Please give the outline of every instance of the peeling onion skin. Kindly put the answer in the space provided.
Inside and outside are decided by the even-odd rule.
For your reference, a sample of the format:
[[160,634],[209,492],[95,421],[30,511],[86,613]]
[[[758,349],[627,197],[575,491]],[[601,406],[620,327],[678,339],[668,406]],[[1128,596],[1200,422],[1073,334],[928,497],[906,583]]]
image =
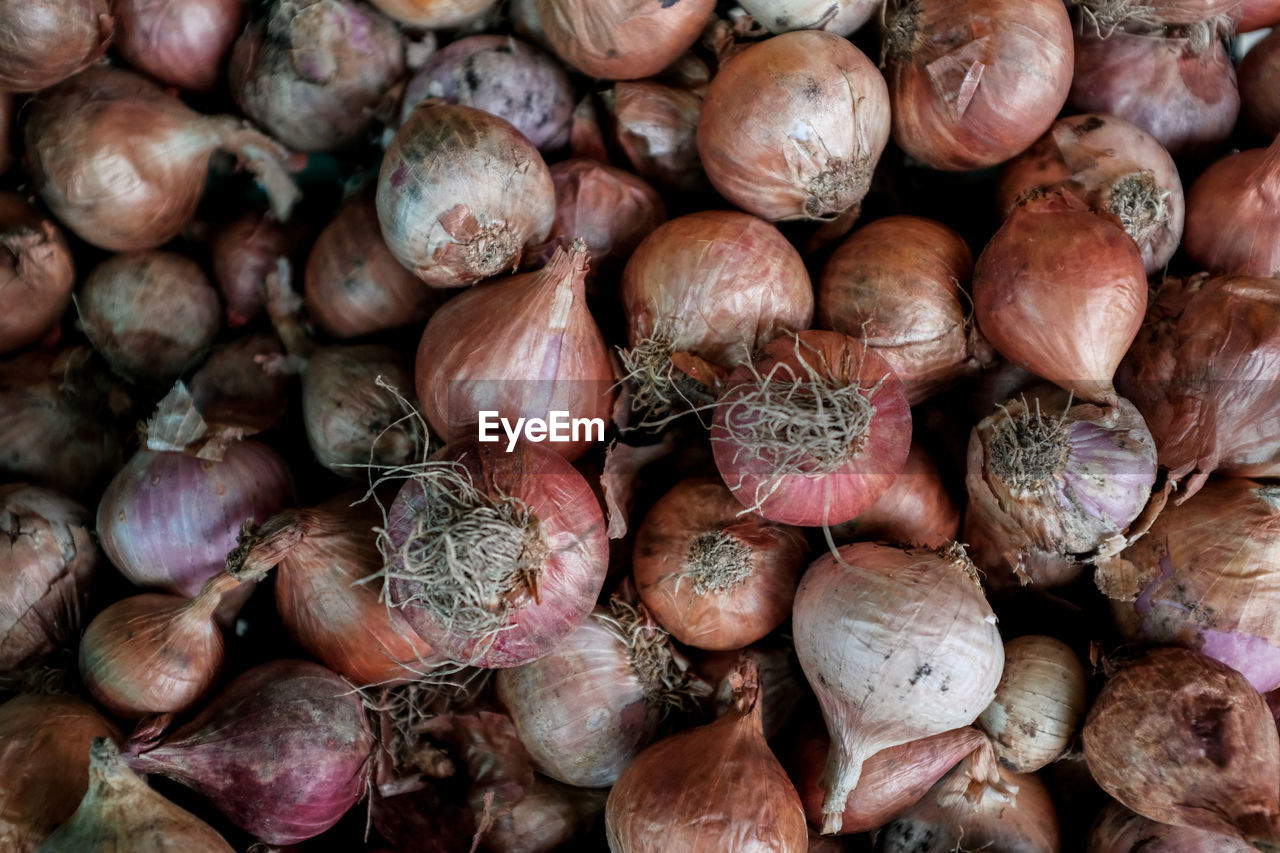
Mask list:
[[1072,26],[1065,7],[1059,0],[972,0],[964,4],[937,0],[894,0],[886,11],[888,31],[885,36],[886,76],[890,95],[893,139],[908,155],[933,168],[954,171],[979,168],[1004,162],[1029,146],[1052,124],[1067,99],[1073,68]]
[[1216,273],[1268,278],[1280,274],[1280,209],[1274,201],[1280,189],[1280,143],[1280,138],[1268,148],[1251,149],[1226,156],[1209,166],[1192,185],[1187,194],[1187,218],[1183,248],[1188,258],[1196,267]]
[[[1244,119],[1259,133],[1268,138],[1273,139],[1280,134],[1280,60],[1280,30],[1274,30],[1249,50],[1238,66],[1238,81]],[[1280,4],[1275,15],[1280,19]]]
[[113,8],[118,27],[114,47],[126,61],[161,82],[191,91],[204,92],[211,91],[221,79],[225,60],[243,25],[246,5],[242,0],[115,0]]
[[385,14],[399,22],[416,28],[441,29],[460,27],[478,19],[496,5],[497,0],[369,0],[372,4]]
[[1117,802],[1110,802],[1098,816],[1090,832],[1086,853],[1257,853],[1257,848],[1239,839],[1202,829],[1165,825],[1138,815]]
[[1216,660],[1186,649],[1158,647],[1119,671],[1107,682],[1091,708],[1083,730],[1083,752],[1094,780],[1111,796],[1140,815],[1165,824],[1205,829],[1252,843],[1274,846],[1280,841],[1280,736],[1265,701],[1243,676]]
[[0,91],[21,93],[37,91],[55,85],[80,71],[101,57],[107,49],[114,34],[115,22],[111,15],[109,0],[1,0],[0,5]]
[[545,241],[555,219],[555,189],[548,168],[534,145],[507,121],[475,108],[429,101],[418,105],[395,135],[384,156],[378,181],[376,203],[382,234],[393,256],[422,280],[435,287],[462,287],[516,268],[525,248]]
[[536,15],[548,44],[564,62],[589,76],[607,80],[633,80],[655,75],[671,64],[695,43],[713,13],[715,0],[549,0],[535,0]]
[[706,92],[698,122],[697,141],[701,163],[713,186],[735,206],[771,221],[836,218],[860,205],[889,136],[889,98],[884,79],[869,59],[846,39],[826,32],[807,30],[775,36],[741,51],[716,74]]
[[[54,330],[70,303],[75,279],[75,270],[70,248],[62,232],[53,220],[15,194],[4,192],[0,194],[0,356],[36,342]],[[0,139],[6,138],[8,129],[0,117]],[[0,173],[5,165],[0,161]]]
[[747,0],[739,4],[765,28],[775,34],[796,30],[822,30],[847,37],[872,18],[880,5],[873,0],[790,0]]

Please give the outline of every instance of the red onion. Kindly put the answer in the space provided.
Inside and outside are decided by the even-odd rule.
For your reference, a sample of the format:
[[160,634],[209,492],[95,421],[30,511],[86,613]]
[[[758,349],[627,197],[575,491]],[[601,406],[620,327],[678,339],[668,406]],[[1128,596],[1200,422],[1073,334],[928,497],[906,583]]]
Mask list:
[[[1280,89],[1280,30],[1274,30],[1249,50],[1238,65],[1238,81],[1243,117],[1255,130],[1267,137],[1273,139],[1280,134],[1280,98],[1277,94]],[[1280,22],[1280,7],[1275,14]]]
[[[0,192],[0,356],[36,342],[54,330],[70,302],[75,273],[71,251],[61,231],[53,221],[15,194]],[[7,138],[7,129],[0,120],[0,137]]]
[[246,440],[229,445],[221,461],[201,459],[178,452],[138,451],[110,483],[98,507],[97,530],[104,551],[119,570],[137,586],[162,589],[179,595],[194,596],[208,579],[221,571],[227,554],[235,547],[240,526],[247,520],[266,520],[293,499],[292,475],[279,455],[258,441]]
[[429,101],[419,105],[406,120],[387,149],[379,175],[376,204],[383,237],[394,256],[422,280],[436,287],[462,287],[517,267],[524,247],[546,240],[555,212],[554,188],[547,167],[535,147],[510,122],[474,108]]
[[358,0],[280,0],[249,24],[236,41],[231,53],[228,80],[235,102],[245,114],[286,145],[298,151],[324,151],[352,146],[368,133],[375,123],[375,108],[387,89],[405,72],[404,42],[394,22]]
[[1089,835],[1087,853],[1133,853],[1136,849],[1146,853],[1257,853],[1257,848],[1241,840],[1210,831],[1188,827],[1176,827],[1162,824],[1139,815],[1113,801],[1104,808],[1095,821]]
[[275,215],[283,220],[299,195],[282,163],[287,153],[271,140],[232,116],[201,116],[151,82],[127,71],[95,66],[36,98],[26,123],[26,149],[36,189],[58,219],[85,240],[101,248],[118,251],[158,247],[179,233],[192,219],[204,191],[210,158],[220,149],[234,153],[246,163],[266,189]]
[[1020,197],[1033,190],[1050,190],[1061,186],[1079,196],[1095,212],[1113,214],[1139,246],[1148,275],[1161,271],[1167,264],[1181,241],[1185,210],[1182,186],[1177,169],[1168,153],[1154,137],[1126,121],[1112,116],[1088,114],[1060,118],[1040,140],[1004,167],[997,190],[997,206],[1006,214],[1014,210]]
[[555,53],[569,65],[590,76],[610,80],[633,80],[655,75],[671,64],[693,45],[712,16],[716,0],[691,0],[681,3],[670,0],[536,0],[536,14],[544,36]]
[[824,30],[842,36],[848,36],[873,17],[879,5],[873,0],[742,0],[739,5],[772,33],[811,29]]
[[1280,22],[1280,3],[1275,0],[1243,0],[1239,8],[1240,19],[1236,28],[1237,33],[1241,34],[1272,26]]
[[265,281],[267,276],[276,271],[279,259],[291,253],[296,242],[295,235],[278,223],[258,211],[245,214],[222,227],[214,234],[210,244],[212,276],[226,304],[227,325],[231,328],[239,328],[263,315],[265,310]]
[[611,134],[634,170],[643,178],[656,184],[684,192],[702,191],[706,185],[706,178],[701,166],[696,136],[703,99],[701,93],[649,80],[618,82],[600,96],[609,114]]
[[[1003,646],[975,570],[958,545],[948,551],[904,550],[859,542],[819,558],[803,576],[795,602],[793,625],[797,656],[821,706],[833,742],[824,776],[823,833],[840,832],[846,800],[858,784],[865,761],[878,751],[972,723],[994,697],[1004,663]],[[947,625],[947,631],[922,632],[913,624],[925,612],[932,624]]]
[[1263,278],[1274,277],[1280,270],[1280,212],[1274,200],[1280,188],[1280,142],[1280,138],[1266,149],[1250,149],[1222,158],[1206,169],[1187,192],[1187,216],[1184,244],[1186,255],[1198,267],[1216,273],[1228,273]]
[[108,0],[1,0],[0,5],[0,90],[8,92],[34,92],[54,85],[83,69],[103,55],[110,43],[115,25]]
[[374,743],[361,700],[345,681],[316,663],[281,659],[254,668],[232,680],[193,720],[158,741],[147,740],[147,731],[135,733],[123,750],[128,765],[137,772],[161,774],[194,789],[239,827],[271,845],[289,845],[318,835],[334,825],[366,792],[367,765]]
[[444,29],[459,27],[471,23],[482,16],[496,4],[496,0],[370,0],[373,5],[392,18],[413,28]]
[[799,219],[833,219],[857,208],[869,188],[872,174],[889,137],[889,101],[883,78],[869,59],[848,41],[833,34],[807,30],[779,35],[747,48],[714,77],[707,91],[698,125],[698,145],[702,165],[715,188],[737,207],[772,221]]
[[903,468],[888,490],[868,509],[849,522],[833,527],[831,533],[835,542],[842,544],[855,540],[884,542],[906,546],[943,547],[956,539],[960,528],[961,512],[932,456],[920,445],[913,441]]
[[163,83],[183,89],[202,92],[212,90],[221,78],[224,61],[244,22],[245,4],[240,0],[115,0],[113,10],[119,24],[115,47],[126,61]]
[[1206,155],[1226,140],[1234,127],[1240,107],[1235,71],[1214,22],[1205,22],[1183,30],[1138,34],[1115,29],[1101,36],[1091,26],[1082,27],[1075,37],[1076,61],[1069,102],[1076,110],[1117,116],[1152,134],[1175,158]]
[[1073,59],[1071,24],[1064,5],[1058,0],[971,0],[961,3],[938,0],[894,0],[888,4],[884,52],[891,107],[893,140],[910,156],[936,169],[965,170],[998,164],[1023,151],[1048,129],[1066,100],[1071,83]]
[[388,598],[429,644],[449,659],[480,667],[499,668],[517,666],[547,654],[587,617],[602,586],[607,568],[607,537],[600,505],[586,480],[554,450],[521,441],[512,452],[470,439],[447,445],[409,478],[391,505],[381,547],[385,558]]
[[765,347],[760,361],[737,368],[727,381],[727,389],[717,402],[711,436],[716,465],[727,486],[743,505],[773,521],[804,526],[831,525],[849,521],[873,505],[885,493],[905,464],[911,441],[911,415],[902,385],[881,357],[858,341],[834,332],[810,331],[777,339]]

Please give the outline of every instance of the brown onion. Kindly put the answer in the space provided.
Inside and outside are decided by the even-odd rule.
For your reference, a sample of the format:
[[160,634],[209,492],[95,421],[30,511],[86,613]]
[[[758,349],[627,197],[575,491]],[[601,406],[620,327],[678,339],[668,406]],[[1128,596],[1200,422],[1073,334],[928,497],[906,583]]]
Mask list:
[[889,97],[882,77],[871,61],[847,40],[829,33],[807,30],[785,33],[749,47],[722,68],[709,85],[698,124],[698,147],[702,164],[713,186],[735,206],[772,221],[800,219],[834,219],[857,208],[870,187],[872,174],[889,138]]
[[[1280,98],[1277,94],[1280,89],[1280,30],[1274,30],[1248,50],[1238,67],[1238,81],[1243,117],[1255,130],[1267,137],[1273,139],[1280,134]],[[1280,21],[1280,7],[1275,14]]]
[[682,3],[669,0],[536,0],[536,14],[544,36],[555,53],[568,64],[587,75],[607,80],[632,80],[651,76],[663,70],[693,45],[712,16],[716,0],[688,0]]
[[1234,67],[1213,22],[1205,22],[1183,30],[1130,33],[1123,30],[1105,31],[1105,37],[1089,26],[1082,27],[1075,37],[1076,61],[1069,102],[1076,110],[1117,116],[1152,134],[1174,157],[1203,156],[1219,146],[1233,132],[1240,106]]
[[797,707],[809,697],[790,643],[767,639],[742,649],[704,652],[698,656],[696,663],[697,672],[707,683],[715,686],[711,697],[715,715],[718,717],[730,712],[735,706],[735,697],[733,673],[744,658],[750,658],[758,668],[761,688],[762,714],[762,729],[766,739],[772,739],[784,730]]
[[374,6],[397,21],[415,28],[440,29],[460,27],[481,18],[498,0],[370,0]]
[[226,306],[227,325],[231,328],[239,328],[265,314],[266,277],[277,270],[279,259],[291,253],[297,241],[297,235],[260,212],[253,211],[245,214],[220,228],[213,235],[210,244],[212,278],[221,293]]
[[204,357],[221,327],[221,307],[217,292],[197,263],[182,255],[155,250],[121,253],[103,262],[88,275],[77,299],[81,329],[115,371],[133,380],[159,382],[171,381]]
[[233,98],[241,111],[286,145],[298,151],[324,151],[352,146],[368,133],[376,121],[375,108],[385,92],[405,71],[405,48],[400,32],[391,20],[358,0],[290,0],[273,4],[263,15],[252,20],[236,41],[230,57],[228,80]]
[[1115,371],[1141,325],[1146,305],[1146,276],[1140,250],[1114,219],[1097,215],[1071,193],[1054,191],[1021,203],[986,245],[975,266],[973,288],[975,311],[982,333],[1003,356],[1089,402],[1113,402],[1116,396],[1112,382]]
[[1073,56],[1071,24],[1064,5],[1056,0],[970,0],[960,3],[937,0],[894,0],[888,3],[884,52],[891,105],[893,140],[910,156],[936,169],[965,170],[998,164],[1021,152],[1047,130],[1065,103],[1072,79]]
[[1168,826],[1141,816],[1113,801],[1105,807],[1094,822],[1089,835],[1087,853],[1191,853],[1257,853],[1257,848],[1239,839],[1202,829]]
[[1225,157],[1208,167],[1188,190],[1184,249],[1189,259],[1200,268],[1219,274],[1234,274],[1267,278],[1280,273],[1280,212],[1274,200],[1280,188],[1280,140],[1280,136],[1267,149],[1249,149]]
[[523,248],[544,241],[554,220],[555,198],[551,175],[537,150],[510,122],[475,108],[427,101],[415,108],[394,137],[384,156],[378,181],[376,202],[382,234],[392,254],[426,283],[441,287],[466,286],[518,266]]
[[1088,114],[1060,118],[1043,137],[1004,168],[996,191],[998,208],[1004,215],[1014,210],[1020,197],[1030,191],[1065,186],[1098,213],[1112,213],[1139,246],[1148,275],[1164,269],[1181,241],[1185,211],[1183,190],[1178,171],[1167,151],[1154,137],[1126,121],[1113,116]]
[[1187,649],[1161,648],[1152,650],[1114,675],[1097,697],[1083,729],[1083,749],[1090,770],[1098,785],[1132,811],[1161,823],[1204,829],[1272,848],[1280,842],[1280,736],[1264,700],[1240,673],[1213,659]]
[[760,691],[755,666],[746,661],[736,674],[737,707],[712,723],[673,735],[647,748],[626,767],[610,792],[604,817],[609,848],[614,853],[658,853],[671,850],[732,850],[736,853],[805,853],[808,843],[803,808],[797,793],[762,735]]
[[[823,832],[840,832],[846,800],[859,782],[865,761],[880,750],[971,724],[994,697],[1004,662],[1002,643],[975,569],[959,545],[947,551],[905,550],[858,542],[817,559],[802,578],[795,602],[793,626],[797,656],[822,708],[832,742],[823,779]],[[949,626],[945,632],[921,632],[913,623],[926,612],[931,623]]]
[[793,30],[824,30],[842,36],[849,36],[876,14],[878,4],[873,0],[743,0],[739,4],[769,31],[776,34]]
[[8,92],[33,92],[55,85],[88,66],[104,54],[112,38],[115,25],[108,0],[3,0],[0,4],[0,90]]
[[1272,26],[1280,22],[1280,3],[1275,0],[1243,0],[1239,8],[1240,19],[1237,24],[1236,31],[1241,34]]
[[[447,441],[478,435],[482,442],[500,442],[510,453],[522,420],[527,424],[526,438],[531,441],[547,440],[551,449],[574,460],[604,439],[604,425],[613,414],[614,373],[607,344],[586,304],[585,281],[587,255],[584,244],[577,240],[569,251],[559,248],[541,272],[516,275],[473,288],[448,301],[427,323],[417,352],[414,375],[418,399],[430,427]],[[503,342],[501,346],[479,351],[472,336],[459,331],[483,329]],[[536,422],[542,423],[542,434],[531,432]]]
[[91,68],[35,99],[25,127],[26,150],[36,190],[58,219],[85,240],[101,248],[116,251],[155,248],[177,235],[193,218],[204,191],[211,157],[219,150],[231,151],[244,161],[266,190],[275,216],[284,219],[300,193],[282,164],[288,154],[276,143],[232,116],[201,116],[143,76],[103,66]]
[[[54,330],[70,302],[75,273],[71,251],[61,231],[53,221],[14,193],[0,193],[0,356],[36,342]],[[0,121],[0,135],[7,137],[7,130]]]
[[918,443],[912,442],[905,465],[893,483],[871,507],[847,523],[834,526],[831,531],[834,541],[842,545],[855,540],[884,542],[905,546],[942,547],[956,539],[960,529],[961,512],[932,456]]
[[680,642],[698,648],[718,650],[739,649],[762,638],[789,617],[796,584],[804,563],[807,546],[799,529],[770,522],[758,514],[742,511],[742,505],[722,483],[712,479],[683,479],[650,508],[637,533],[632,563],[636,587],[649,612]]
[[839,245],[824,266],[817,283],[817,324],[822,328],[865,339],[869,347],[881,355],[904,384],[910,403],[917,404],[995,359],[994,355],[973,324],[971,303],[965,290],[973,270],[973,257],[963,238],[944,224],[916,216],[890,216],[861,227]]
[[245,6],[241,0],[115,0],[113,7],[118,27],[115,47],[126,61],[163,83],[194,91],[209,91],[219,82],[227,55],[244,22]]
[[701,93],[651,80],[618,82],[600,96],[609,114],[611,135],[634,170],[643,178],[661,186],[685,192],[700,191],[706,188],[706,178],[701,166],[696,137],[703,99]]

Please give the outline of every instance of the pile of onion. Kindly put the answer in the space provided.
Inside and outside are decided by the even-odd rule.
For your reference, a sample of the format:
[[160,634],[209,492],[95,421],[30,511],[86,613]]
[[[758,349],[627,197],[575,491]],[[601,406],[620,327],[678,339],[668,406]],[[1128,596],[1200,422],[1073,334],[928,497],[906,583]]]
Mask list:
[[1200,268],[1216,273],[1270,278],[1280,272],[1280,213],[1273,199],[1280,188],[1280,140],[1279,136],[1268,148],[1242,151],[1222,158],[1207,168],[1188,190],[1184,248],[1189,259]]
[[115,27],[109,0],[84,0],[77,2],[62,0],[3,0],[0,4],[0,92],[34,92],[55,85],[88,66],[103,55],[111,42]]
[[712,16],[716,0],[688,0],[682,3],[669,0],[535,0],[536,15],[546,42],[564,62],[585,74],[601,79],[630,80],[652,76],[670,65],[692,46]]
[[116,0],[111,7],[118,23],[114,47],[127,62],[160,81],[182,89],[202,92],[211,90],[221,80],[224,61],[244,22],[245,6],[241,0],[184,0],[178,4],[171,0]]
[[[55,223],[17,195],[0,192],[0,356],[21,348],[55,333],[57,325],[70,302],[75,279],[75,271],[70,249],[61,231]],[[7,137],[9,129],[0,122],[0,137]]]

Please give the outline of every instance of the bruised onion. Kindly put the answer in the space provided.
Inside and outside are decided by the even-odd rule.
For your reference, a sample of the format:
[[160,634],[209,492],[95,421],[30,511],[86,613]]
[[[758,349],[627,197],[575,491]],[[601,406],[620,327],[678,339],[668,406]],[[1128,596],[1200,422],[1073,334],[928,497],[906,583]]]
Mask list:
[[126,762],[136,772],[159,774],[192,788],[210,802],[234,824],[271,845],[289,845],[318,835],[332,826],[366,793],[366,768],[374,743],[361,699],[344,680],[318,664],[293,660],[278,660],[252,668],[231,681],[192,721],[155,741],[145,729],[134,734],[123,750]]
[[450,660],[492,669],[516,666],[547,654],[587,617],[602,586],[607,568],[608,548],[603,514],[587,481],[554,450],[522,440],[511,451],[472,439],[450,443],[411,475],[391,505],[380,547],[387,562],[385,569],[387,598],[431,646]]
[[894,140],[907,154],[933,168],[951,170],[973,169],[1000,163],[1023,151],[1048,129],[1067,99],[1073,68],[1072,28],[1065,6],[1056,0],[970,0],[962,4],[943,0],[893,0],[888,3],[884,50]]
[[426,101],[413,110],[388,146],[380,171],[376,199],[379,221],[387,246],[399,262],[428,284],[440,287],[465,286],[516,267],[525,247],[545,240],[554,219],[555,196],[550,174],[536,148],[509,121],[471,107]]
[[116,49],[127,62],[163,83],[187,90],[204,92],[213,89],[222,76],[223,63],[244,22],[245,4],[238,0],[115,0],[112,10],[117,20]]
[[871,176],[889,137],[889,99],[883,78],[870,60],[847,40],[827,32],[806,30],[781,34],[746,49],[720,70],[707,89],[698,126],[698,146],[702,164],[713,186],[735,206],[772,221],[800,219],[833,219],[856,209],[870,187]]
[[[865,761],[878,751],[972,723],[994,697],[1004,663],[1003,646],[974,568],[958,545],[947,551],[905,550],[857,542],[818,559],[803,576],[795,602],[793,626],[797,656],[821,706],[832,740],[824,777],[823,832],[840,832],[846,800],[859,782]],[[913,623],[925,612],[930,622],[948,626],[945,632],[921,632]]]
[[355,145],[372,127],[376,119],[374,110],[386,90],[404,73],[406,49],[394,22],[359,0],[278,0],[244,29],[232,49],[227,81],[236,104],[246,115],[287,146],[298,151],[325,151]]
[[459,27],[470,23],[481,17],[496,4],[497,0],[369,0],[382,12],[400,22],[415,28],[440,29]]
[[609,114],[612,136],[632,167],[641,177],[658,185],[686,192],[702,190],[706,183],[699,156],[696,136],[703,99],[701,93],[651,80],[621,81],[602,94],[601,99]]
[[232,328],[242,327],[265,313],[266,277],[277,270],[278,260],[291,252],[295,238],[285,227],[257,211],[245,214],[222,227],[214,234],[210,244],[212,277],[225,302],[227,325]]
[[[54,222],[14,194],[0,192],[0,356],[36,342],[55,329],[71,300],[71,291],[75,281],[75,271],[70,249],[61,231]],[[7,137],[7,129],[0,120],[0,135]]]
[[913,441],[903,468],[893,483],[871,507],[847,523],[834,526],[831,532],[835,542],[842,544],[855,540],[876,541],[907,546],[942,547],[956,539],[960,528],[961,510],[952,496],[935,461],[923,447]]
[[80,71],[103,55],[112,39],[115,24],[108,0],[4,0],[0,5],[0,92],[32,92],[52,86]]
[[1146,304],[1146,274],[1139,248],[1114,220],[1096,214],[1070,192],[1053,191],[1046,195],[1030,198],[1012,212],[981,253],[974,269],[973,293],[976,316],[983,334],[1004,357],[1092,403],[1110,403],[1117,397],[1112,382],[1115,371],[1141,326]]
[[[1238,81],[1243,117],[1253,128],[1267,137],[1273,139],[1280,134],[1280,97],[1276,96],[1280,88],[1280,30],[1273,30],[1247,52],[1238,67]],[[1277,8],[1277,19],[1280,20],[1280,8]]]
[[740,503],[771,521],[804,526],[831,525],[849,521],[875,504],[904,467],[911,443],[911,414],[902,385],[882,358],[859,341],[836,332],[810,331],[776,339],[764,348],[761,360],[738,368],[726,381],[727,390],[717,399],[711,438],[716,465],[725,483]]
[[[447,441],[479,435],[481,441],[501,443],[509,452],[524,421],[528,440],[549,442],[549,447],[569,459],[576,459],[603,439],[604,425],[613,414],[614,375],[608,347],[586,304],[585,278],[588,259],[584,244],[577,240],[568,251],[559,248],[541,271],[513,276],[472,288],[448,301],[427,323],[415,359],[415,383],[421,408],[432,429]],[[502,341],[502,346],[478,350],[473,339],[458,330],[483,328]],[[535,423],[542,423],[540,435],[531,433]]]
[[1280,189],[1280,136],[1269,148],[1242,151],[1222,158],[1206,169],[1188,190],[1184,248],[1189,259],[1200,268],[1216,273],[1226,273],[1267,278],[1280,273],[1280,211],[1273,200]]
[[544,36],[555,53],[568,64],[587,75],[607,80],[632,80],[651,76],[663,70],[693,45],[712,16],[715,0],[688,0],[682,3],[669,0],[536,0],[536,14]]
[[1146,818],[1113,801],[1105,807],[1094,822],[1089,834],[1087,853],[1133,853],[1136,849],[1146,853],[1257,853],[1257,848],[1239,839],[1202,829],[1170,826]]
[[874,0],[741,0],[740,5],[771,33],[780,33],[795,30],[823,30],[847,37],[869,20],[876,13],[878,5]]
[[723,650],[742,648],[764,637],[789,616],[796,586],[807,548],[800,530],[772,522],[754,513],[742,512],[742,505],[722,483],[709,479],[686,479],[677,484],[650,509],[637,533],[632,564],[637,592],[657,621],[680,642],[697,648]]

